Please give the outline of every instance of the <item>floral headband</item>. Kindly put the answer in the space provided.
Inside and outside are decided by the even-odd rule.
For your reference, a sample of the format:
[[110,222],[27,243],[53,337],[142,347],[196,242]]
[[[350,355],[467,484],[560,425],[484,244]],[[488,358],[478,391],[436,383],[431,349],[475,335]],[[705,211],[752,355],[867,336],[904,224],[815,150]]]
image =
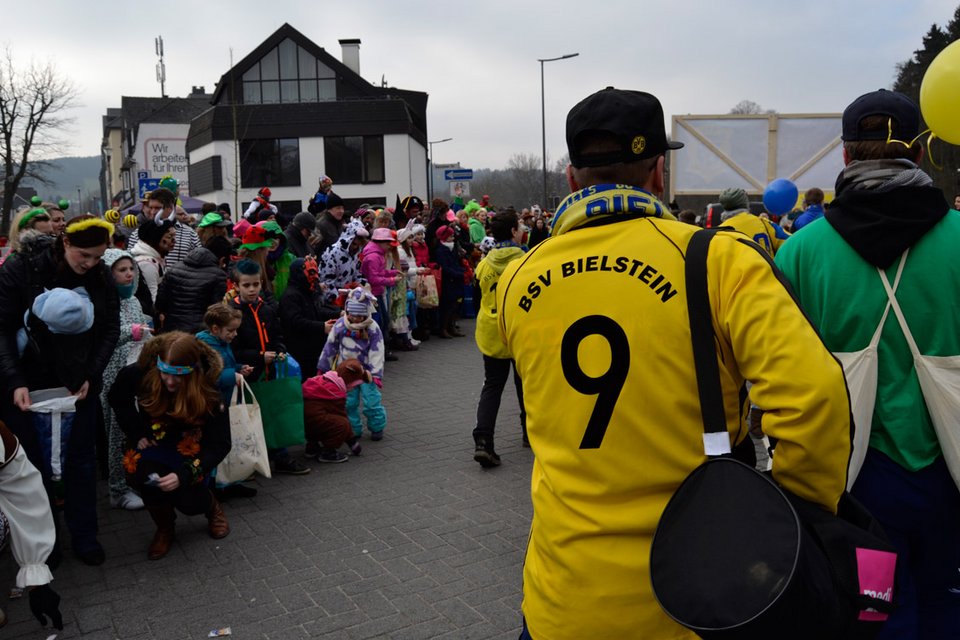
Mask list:
[[157,367],[160,372],[172,375],[181,376],[190,375],[194,370],[194,366],[184,365],[172,365],[165,362],[157,355]]

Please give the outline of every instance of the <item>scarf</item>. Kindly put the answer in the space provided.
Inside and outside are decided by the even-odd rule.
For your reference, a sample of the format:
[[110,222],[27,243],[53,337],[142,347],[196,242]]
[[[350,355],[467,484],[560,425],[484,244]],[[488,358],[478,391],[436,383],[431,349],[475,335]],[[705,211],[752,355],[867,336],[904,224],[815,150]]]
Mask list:
[[655,217],[672,220],[676,220],[667,207],[663,204],[651,193],[640,188],[626,185],[603,184],[590,186],[570,194],[559,206],[553,218],[551,235],[560,235],[578,228],[643,217]]
[[835,192],[838,196],[847,189],[887,192],[899,187],[912,186],[926,187],[932,185],[932,179],[914,163],[906,159],[882,159],[874,160],[852,161],[842,170],[837,179],[835,187]]
[[345,335],[357,340],[364,340],[368,339],[368,328],[373,322],[373,318],[369,316],[364,320],[359,323],[351,323],[344,315],[343,320],[345,328]]

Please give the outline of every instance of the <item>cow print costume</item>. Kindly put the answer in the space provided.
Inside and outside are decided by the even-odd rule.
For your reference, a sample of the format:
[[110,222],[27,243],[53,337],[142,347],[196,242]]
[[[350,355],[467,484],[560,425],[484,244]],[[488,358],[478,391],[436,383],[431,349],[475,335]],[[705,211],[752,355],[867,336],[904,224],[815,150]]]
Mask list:
[[365,237],[369,235],[362,222],[356,218],[352,218],[345,226],[338,240],[324,251],[318,260],[319,276],[319,281],[325,285],[324,301],[329,303],[334,301],[338,294],[338,289],[346,287],[350,283],[365,285],[367,281],[362,277],[360,270],[359,250],[352,256],[349,250],[350,245],[357,236]]

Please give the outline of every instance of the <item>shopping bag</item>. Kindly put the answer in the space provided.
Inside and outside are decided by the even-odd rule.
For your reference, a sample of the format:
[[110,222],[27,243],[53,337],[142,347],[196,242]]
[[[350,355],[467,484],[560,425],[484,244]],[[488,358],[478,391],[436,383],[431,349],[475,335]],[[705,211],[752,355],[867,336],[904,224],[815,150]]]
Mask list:
[[[305,443],[304,428],[304,407],[300,377],[284,377],[252,383],[250,387],[262,408],[261,417],[267,447],[271,449],[299,445]],[[284,367],[278,368],[286,374]]]
[[420,308],[428,309],[432,309],[439,306],[439,296],[437,286],[437,280],[435,275],[431,273],[429,274],[422,274],[417,277],[416,289],[417,303]]
[[255,471],[270,479],[271,474],[259,403],[245,379],[236,389],[229,408],[231,439],[231,450],[217,468],[216,479],[218,485],[226,485],[245,480]]
[[[833,354],[843,367],[850,399],[851,411],[854,421],[854,434],[848,472],[847,491],[851,490],[863,465],[868,448],[876,399],[878,376],[878,348],[880,337],[892,306],[889,300],[868,346],[862,350],[853,352],[834,352]],[[900,281],[908,252],[903,253],[892,289],[895,293]]]
[[64,387],[29,392],[34,425],[37,431],[43,456],[41,472],[46,478],[50,478],[55,484],[61,482],[66,459],[69,440],[76,408],[77,397]]
[[278,360],[275,365],[276,378],[295,378],[300,381],[302,369],[300,365],[297,361],[291,354],[287,353],[282,360]]

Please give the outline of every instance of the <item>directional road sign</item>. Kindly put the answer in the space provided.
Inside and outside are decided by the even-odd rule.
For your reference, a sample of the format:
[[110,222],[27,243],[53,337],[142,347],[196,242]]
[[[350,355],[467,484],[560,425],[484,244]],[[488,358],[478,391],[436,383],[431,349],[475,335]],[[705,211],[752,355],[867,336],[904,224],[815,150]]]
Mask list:
[[444,179],[447,181],[452,181],[471,180],[473,177],[473,169],[448,169],[444,171]]

